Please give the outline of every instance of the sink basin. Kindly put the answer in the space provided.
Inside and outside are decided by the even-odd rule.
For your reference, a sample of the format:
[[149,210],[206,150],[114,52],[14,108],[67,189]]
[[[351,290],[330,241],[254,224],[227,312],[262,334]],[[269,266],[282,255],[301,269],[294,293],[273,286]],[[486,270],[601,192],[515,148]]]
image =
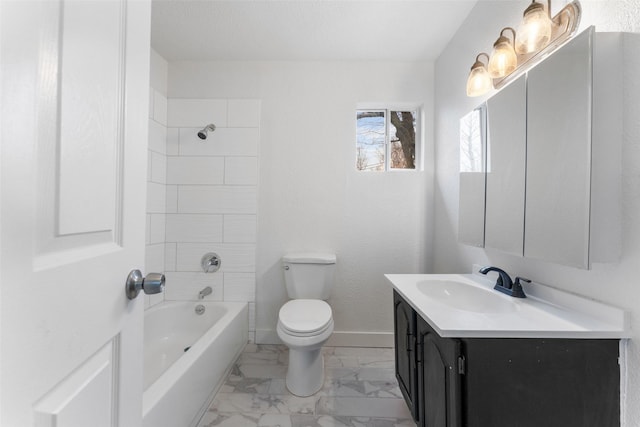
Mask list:
[[417,289],[423,294],[432,299],[456,309],[482,313],[495,313],[508,312],[517,310],[517,306],[513,301],[507,300],[502,296],[493,291],[474,286],[468,283],[450,280],[427,280],[421,281],[416,284]]

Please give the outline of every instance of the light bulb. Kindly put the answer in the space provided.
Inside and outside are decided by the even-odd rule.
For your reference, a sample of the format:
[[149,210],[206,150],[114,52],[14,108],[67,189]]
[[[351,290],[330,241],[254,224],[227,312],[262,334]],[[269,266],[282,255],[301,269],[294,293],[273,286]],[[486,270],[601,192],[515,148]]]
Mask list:
[[487,92],[492,89],[492,80],[484,64],[478,59],[482,55],[489,57],[485,53],[481,53],[476,57],[476,61],[471,68],[466,87],[467,96],[472,97],[479,96]]
[[539,51],[549,43],[551,37],[552,25],[548,12],[545,10],[543,5],[534,1],[524,12],[523,20],[517,31],[515,46],[517,52],[521,54],[525,54]]
[[512,30],[515,40],[515,31],[509,27],[502,30],[500,37],[498,39],[494,44],[493,51],[488,64],[488,72],[492,78],[500,78],[505,76],[514,71],[517,65],[517,57],[512,42],[506,37],[502,35],[505,30]]

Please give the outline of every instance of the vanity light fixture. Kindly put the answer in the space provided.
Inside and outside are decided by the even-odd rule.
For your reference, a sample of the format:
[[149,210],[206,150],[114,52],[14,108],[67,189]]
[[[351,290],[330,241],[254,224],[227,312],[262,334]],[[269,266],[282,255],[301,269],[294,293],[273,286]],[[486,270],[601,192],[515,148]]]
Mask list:
[[[477,57],[467,81],[467,95],[471,97],[481,95],[494,88],[498,89],[519,74],[517,70],[524,70],[532,66],[573,36],[577,30],[580,22],[581,8],[579,0],[574,0],[566,5],[554,16],[550,17],[551,0],[547,0],[547,5],[533,0],[523,13],[523,21],[516,32],[512,27],[507,27],[502,30],[498,39],[494,44],[493,51],[486,68],[479,58],[482,54]],[[513,41],[502,34],[507,30],[511,31],[513,35]],[[484,73],[490,76],[490,85],[485,80]]]
[[510,27],[506,27],[501,31],[500,36],[493,45],[493,51],[489,61],[488,68],[489,73],[492,78],[500,78],[509,74],[515,70],[518,61],[514,46],[511,40],[503,35],[508,29],[512,33],[514,43],[516,38],[516,33],[514,29]]
[[481,56],[485,56],[489,62],[490,58],[486,53],[481,53],[477,55],[476,60],[472,67],[468,77],[466,90],[467,96],[472,97],[479,96],[491,90],[493,86],[490,75],[484,63],[480,59]]

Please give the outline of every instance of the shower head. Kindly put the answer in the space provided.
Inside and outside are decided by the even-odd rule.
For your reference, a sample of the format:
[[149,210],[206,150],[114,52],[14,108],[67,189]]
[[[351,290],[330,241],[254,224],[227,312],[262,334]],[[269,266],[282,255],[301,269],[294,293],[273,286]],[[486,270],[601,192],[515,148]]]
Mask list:
[[209,131],[215,131],[216,127],[214,124],[210,124],[201,130],[197,132],[199,133],[197,134],[200,139],[205,140],[207,137]]

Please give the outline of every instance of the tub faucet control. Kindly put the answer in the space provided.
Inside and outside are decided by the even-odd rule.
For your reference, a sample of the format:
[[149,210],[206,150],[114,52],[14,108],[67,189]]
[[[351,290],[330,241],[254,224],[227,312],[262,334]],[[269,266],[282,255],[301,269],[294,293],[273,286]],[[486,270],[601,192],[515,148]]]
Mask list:
[[204,299],[204,297],[211,294],[212,292],[212,288],[209,286],[207,286],[199,292],[198,297],[198,299]]
[[219,270],[221,266],[221,259],[219,255],[213,252],[210,252],[203,255],[201,259],[201,267],[205,273],[213,273]]

